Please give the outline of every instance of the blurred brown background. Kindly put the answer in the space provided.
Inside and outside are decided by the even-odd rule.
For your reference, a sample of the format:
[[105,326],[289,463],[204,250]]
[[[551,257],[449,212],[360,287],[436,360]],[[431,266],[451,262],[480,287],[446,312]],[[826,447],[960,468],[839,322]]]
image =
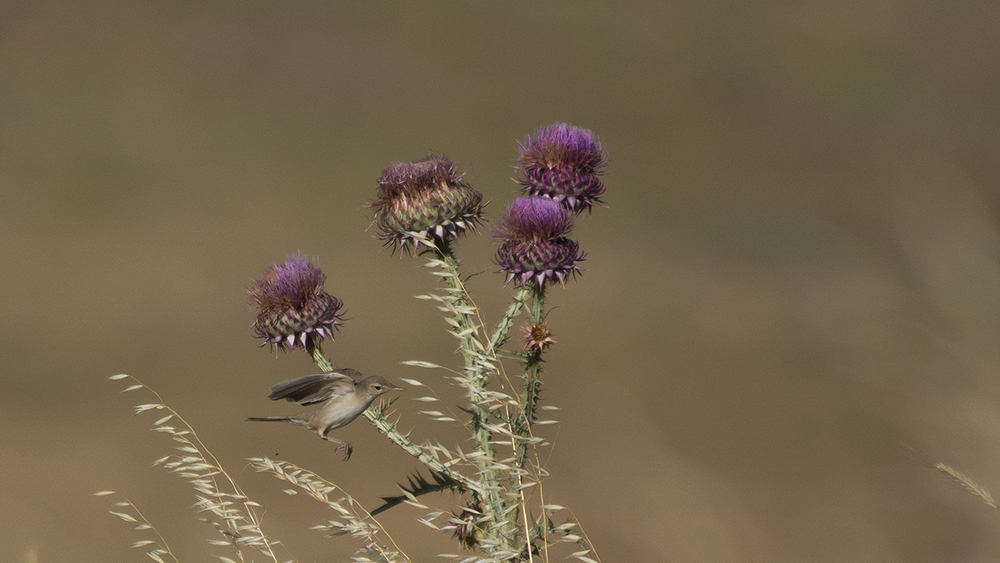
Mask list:
[[[575,236],[588,253],[584,277],[552,292],[550,321],[557,341],[546,366],[544,399],[562,408],[553,438],[545,500],[573,508],[604,561],[809,562],[981,562],[1000,560],[1000,517],[930,467],[943,460],[1000,493],[1000,166],[997,158],[1000,6],[994,2],[531,2],[445,2],[427,6],[382,2],[0,2],[0,303],[3,392],[0,396],[0,561],[146,561],[129,543],[146,537],[112,517],[94,491],[113,488],[133,499],[186,562],[215,560],[188,486],[150,463],[170,451],[170,439],[147,431],[154,416],[130,417],[130,406],[153,398],[122,394],[110,374],[133,373],[184,415],[251,496],[266,506],[264,527],[301,561],[346,561],[355,544],[306,530],[334,516],[303,497],[286,498],[278,481],[248,469],[244,458],[263,454],[293,461],[333,479],[370,507],[417,465],[362,421],[337,433],[355,443],[356,457],[344,465],[326,444],[298,428],[245,424],[243,417],[290,411],[265,399],[270,384],[313,370],[304,353],[273,355],[254,346],[244,289],[264,267],[300,250],[319,259],[330,291],[345,300],[350,321],[327,351],[336,363],[397,379],[414,376],[458,399],[437,373],[399,365],[402,360],[458,362],[437,310],[411,297],[436,287],[419,259],[393,257],[374,239],[366,206],[381,168],[437,150],[457,161],[488,199],[494,217],[513,195],[515,140],[556,119],[593,129],[610,153],[607,206],[579,219]],[[489,231],[458,246],[474,293],[493,323],[511,294],[492,271]],[[406,552],[421,562],[456,546],[413,521],[424,512],[402,506],[382,518]],[[397,404],[404,427],[425,438],[445,428],[417,415],[410,389]],[[450,510],[457,500],[443,495],[427,501]]]

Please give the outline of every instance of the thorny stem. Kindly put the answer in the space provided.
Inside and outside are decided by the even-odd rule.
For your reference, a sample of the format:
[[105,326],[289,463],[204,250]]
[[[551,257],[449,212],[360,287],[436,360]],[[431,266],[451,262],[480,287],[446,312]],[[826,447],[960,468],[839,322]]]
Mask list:
[[445,475],[459,482],[466,488],[478,496],[483,497],[485,492],[480,483],[467,477],[460,473],[453,470],[436,459],[430,454],[415,444],[405,435],[399,432],[395,424],[373,408],[369,408],[363,414],[374,426],[395,444],[417,459],[432,470]]
[[482,365],[476,362],[476,358],[479,354],[476,348],[483,348],[476,336],[477,326],[471,315],[460,310],[469,306],[465,296],[465,289],[459,273],[457,261],[448,249],[438,249],[445,280],[449,287],[450,292],[456,299],[452,304],[456,311],[454,320],[458,323],[462,353],[465,359],[465,375],[471,382],[467,393],[472,413],[471,425],[475,434],[477,445],[481,451],[487,454],[487,464],[494,458],[492,444],[490,443],[491,433],[484,425],[488,420],[489,412],[483,403],[482,394],[488,384],[489,374],[482,369]]
[[307,341],[306,350],[312,358],[319,369],[325,373],[335,371],[335,366],[330,361],[325,358],[318,346],[311,341]]
[[495,357],[496,351],[507,339],[507,335],[513,324],[514,319],[520,314],[525,302],[531,295],[531,290],[526,287],[521,287],[515,294],[512,302],[508,308],[504,316],[498,324],[497,328],[489,342],[489,352]]
[[[541,349],[533,347],[527,351],[524,362],[525,368],[521,401],[522,412],[512,417],[511,422],[512,429],[515,434],[523,438],[528,438],[534,421],[540,385],[539,377],[541,358]],[[529,324],[540,323],[544,317],[544,306],[545,290],[543,285],[536,285],[532,283],[531,288],[523,291],[530,291],[533,297],[529,314]],[[518,470],[524,467],[527,450],[527,440],[516,440],[514,465]]]
[[487,427],[490,412],[483,397],[489,378],[489,371],[483,368],[488,366],[490,371],[495,371],[495,364],[482,353],[487,351],[477,336],[479,328],[470,312],[472,308],[459,269],[459,265],[448,242],[439,242],[436,248],[442,274],[452,299],[451,308],[454,313],[453,321],[457,324],[455,335],[460,338],[460,348],[465,361],[464,375],[468,383],[466,387],[469,404],[470,425],[477,448],[483,455],[476,460],[479,471],[480,487],[486,494],[483,498],[492,522],[491,529],[497,532],[495,538],[505,550],[507,541],[504,533],[506,506],[500,494],[501,490],[492,441],[492,433]]
[[[419,446],[413,443],[408,436],[400,433],[395,424],[388,420],[375,406],[368,408],[363,414],[375,427],[395,444],[411,455],[415,457],[432,470],[444,474],[461,483],[469,490],[478,495],[483,496],[483,490],[479,482],[473,480],[443,464]],[[322,353],[319,349],[310,343],[307,348],[307,352],[311,355],[318,368],[325,372],[335,371],[334,366]]]
[[[510,489],[519,491],[528,448],[528,439],[531,435],[531,428],[534,422],[540,384],[539,376],[541,359],[541,348],[531,347],[527,352],[524,363],[523,388],[521,399],[522,412],[510,417],[511,431],[523,439],[513,440],[514,454],[513,471],[510,478]],[[529,326],[543,321],[544,315],[545,288],[543,283],[530,282],[522,287],[521,294],[530,294],[532,298],[529,314]],[[510,520],[513,525],[516,521],[517,513],[511,513]],[[525,537],[530,540],[530,532],[525,523]],[[522,511],[525,505],[522,500]]]
[[[529,430],[533,423],[537,404],[538,393],[540,389],[540,381],[538,375],[540,370],[541,356],[541,347],[534,347],[529,350],[525,363],[524,390],[522,396],[522,406],[524,410],[525,422]],[[544,319],[545,284],[532,283],[533,298],[531,310],[529,314],[529,321],[531,325],[540,324]],[[517,467],[523,467],[523,458],[521,462]]]

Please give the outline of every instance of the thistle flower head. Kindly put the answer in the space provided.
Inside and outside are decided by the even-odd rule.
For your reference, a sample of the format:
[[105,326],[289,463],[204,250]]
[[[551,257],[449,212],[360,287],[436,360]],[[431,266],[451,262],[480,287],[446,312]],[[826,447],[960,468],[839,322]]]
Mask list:
[[544,323],[538,322],[527,322],[523,328],[523,340],[526,348],[530,351],[537,353],[544,351],[547,347],[555,342],[551,337],[551,332]]
[[516,279],[523,284],[532,279],[540,286],[552,278],[564,283],[567,276],[581,271],[575,263],[584,259],[585,255],[580,252],[578,243],[565,237],[573,228],[573,219],[569,212],[552,199],[542,197],[516,198],[508,208],[506,213],[495,230],[495,236],[504,241],[498,249],[495,260],[507,277],[506,282]]
[[324,291],[323,286],[326,276],[318,267],[312,264],[301,254],[289,257],[284,264],[268,266],[261,275],[248,290],[248,295],[258,314],[253,326],[254,336],[265,340],[262,346],[270,344],[276,349],[293,349],[296,345],[306,348],[308,342],[317,345],[325,338],[334,339],[333,329],[342,323],[342,316],[337,312],[344,306],[340,300]]
[[524,194],[545,197],[555,200],[573,212],[578,212],[591,209],[593,205],[602,203],[600,197],[605,188],[599,178],[606,164],[606,155],[600,142],[591,131],[562,123],[557,122],[549,126],[538,128],[534,137],[530,136],[518,144],[520,154],[518,161],[524,177],[518,180]]
[[396,162],[381,172],[378,179],[377,199],[369,205],[374,211],[379,237],[394,248],[412,245],[415,252],[421,238],[445,242],[455,239],[467,229],[474,230],[482,218],[482,194],[463,180],[454,163],[443,156],[432,154],[424,159],[409,163]]
[[507,239],[530,240],[549,240],[565,236],[573,229],[574,220],[567,210],[550,199],[539,197],[523,197],[515,199],[508,207],[506,215],[501,219],[495,230],[497,235]]

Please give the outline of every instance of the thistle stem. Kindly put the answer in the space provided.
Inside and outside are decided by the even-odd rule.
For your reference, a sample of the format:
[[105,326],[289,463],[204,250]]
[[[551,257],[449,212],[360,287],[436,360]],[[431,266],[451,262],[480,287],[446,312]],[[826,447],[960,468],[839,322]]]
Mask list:
[[[363,414],[372,424],[392,442],[436,472],[446,475],[463,484],[466,488],[479,496],[483,496],[484,492],[480,483],[444,465],[398,430],[395,424],[391,422],[375,407],[369,407]],[[330,372],[336,369],[332,363],[326,358],[319,349],[310,342],[307,346],[307,350],[317,367],[324,372]]]
[[491,463],[494,455],[490,431],[483,425],[488,421],[489,412],[482,394],[485,390],[489,380],[489,373],[483,369],[481,360],[483,347],[477,336],[478,328],[472,315],[467,312],[470,308],[465,288],[459,272],[458,262],[447,248],[439,249],[440,265],[452,300],[449,307],[453,313],[453,319],[457,325],[457,332],[453,332],[460,340],[460,348],[465,360],[464,372],[468,381],[467,394],[470,404],[472,416],[471,424],[473,428],[477,445],[481,451],[487,454],[488,460],[483,461],[487,464]]
[[[522,405],[524,410],[525,422],[529,431],[534,421],[540,383],[539,376],[542,351],[540,347],[531,347],[525,360],[524,387],[522,397]],[[533,296],[529,318],[530,327],[539,324],[544,320],[545,284],[533,282],[531,288]],[[523,458],[517,467],[523,467]]]
[[370,422],[392,442],[417,459],[430,469],[441,474],[445,475],[462,484],[467,490],[480,497],[484,497],[485,492],[480,483],[444,465],[423,449],[415,444],[405,435],[399,432],[395,424],[390,421],[374,408],[369,408],[363,414]]
[[[439,242],[436,247],[438,261],[431,263],[438,266],[447,285],[450,301],[447,308],[453,313],[451,321],[455,328],[452,332],[460,341],[460,349],[464,358],[464,374],[470,417],[470,425],[479,455],[476,460],[479,477],[479,490],[486,492],[482,499],[491,523],[489,533],[501,552],[509,547],[507,508],[502,495],[491,432],[487,425],[490,414],[489,400],[485,395],[490,373],[496,371],[495,359],[479,339],[479,327],[475,321],[475,308],[470,300],[459,270],[459,264],[447,242]],[[503,337],[500,331],[493,337]]]
[[489,352],[495,357],[496,351],[507,339],[507,335],[513,324],[514,319],[518,316],[523,308],[525,301],[528,300],[532,293],[531,289],[522,286],[516,293],[504,316],[498,324],[497,328],[489,342]]
[[[521,470],[524,466],[528,439],[531,434],[530,430],[534,422],[541,383],[539,377],[542,351],[540,347],[530,347],[526,353],[524,363],[525,369],[523,377],[523,385],[521,397],[521,414],[511,417],[511,424],[513,432],[523,439],[516,441],[515,452],[515,467]],[[544,285],[538,285],[532,282],[530,288],[526,287],[523,291],[530,292],[532,299],[529,314],[529,326],[540,323],[544,318],[544,310],[545,290]]]
[[311,340],[306,343],[306,351],[312,358],[314,362],[321,371],[325,373],[332,372],[337,368],[328,360],[324,356],[318,346],[316,346]]
[[[511,431],[522,439],[514,440],[514,457],[513,466],[516,470],[511,473],[509,489],[519,490],[528,450],[528,440],[531,436],[531,428],[534,422],[539,390],[541,385],[539,377],[541,358],[541,347],[530,347],[525,357],[524,365],[523,388],[521,398],[521,412],[510,417]],[[531,294],[531,303],[529,313],[529,326],[542,322],[544,315],[545,285],[530,282],[530,287],[527,283],[521,292]],[[513,510],[508,520],[512,525],[516,525],[517,513]],[[526,529],[526,536],[530,535]]]

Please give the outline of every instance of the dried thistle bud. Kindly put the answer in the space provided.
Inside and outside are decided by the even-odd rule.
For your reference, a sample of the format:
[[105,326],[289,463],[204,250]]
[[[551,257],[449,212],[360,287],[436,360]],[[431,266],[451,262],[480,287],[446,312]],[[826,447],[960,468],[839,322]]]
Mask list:
[[398,246],[404,248],[411,243],[415,253],[421,237],[443,242],[455,239],[468,229],[474,231],[482,218],[482,194],[463,180],[454,163],[443,156],[432,154],[424,159],[409,163],[395,163],[381,172],[378,179],[377,199],[369,205],[374,211],[376,225],[379,231],[379,237],[394,249]]
[[478,544],[480,539],[484,534],[483,528],[485,519],[482,513],[481,503],[473,501],[471,505],[462,507],[459,515],[453,515],[448,522],[456,527],[452,537],[459,540],[463,547],[470,550],[475,548]]
[[551,332],[544,323],[536,323],[528,322],[523,327],[523,340],[526,348],[533,352],[540,353],[546,349],[547,347],[555,342],[551,337]]
[[312,264],[301,254],[289,257],[284,264],[267,266],[263,273],[248,290],[248,294],[258,314],[253,326],[254,336],[265,340],[261,346],[270,344],[276,349],[292,349],[297,345],[305,348],[310,343],[317,345],[325,338],[334,339],[333,329],[342,323],[342,316],[337,312],[344,306],[340,300],[324,291],[323,286],[326,276],[318,267]]
[[495,230],[495,236],[503,241],[496,254],[495,261],[507,276],[505,283],[516,280],[523,284],[533,279],[539,286],[554,278],[563,284],[567,276],[582,271],[575,263],[584,260],[585,255],[580,252],[578,243],[566,237],[573,227],[573,219],[567,210],[551,199],[539,197],[517,198],[509,207]]
[[601,144],[591,131],[562,123],[557,122],[549,126],[538,128],[533,139],[531,135],[518,144],[520,154],[518,161],[524,177],[518,180],[525,195],[538,196],[553,199],[571,211],[578,212],[591,209],[593,205],[602,203],[600,197],[604,190],[604,186],[599,177],[606,165],[606,155]]

